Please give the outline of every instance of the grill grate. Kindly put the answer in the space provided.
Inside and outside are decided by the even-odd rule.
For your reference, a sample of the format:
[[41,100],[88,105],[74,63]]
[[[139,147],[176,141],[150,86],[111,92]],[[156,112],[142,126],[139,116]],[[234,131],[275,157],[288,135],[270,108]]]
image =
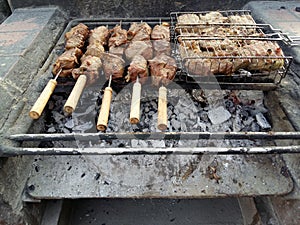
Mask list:
[[[271,89],[276,87],[286,75],[292,61],[292,57],[285,56],[276,42],[284,40],[269,24],[256,24],[249,11],[237,10],[235,11],[205,12],[179,12],[171,13],[171,21],[176,47],[177,58],[182,69],[182,78],[187,82],[201,82],[203,86],[207,82],[219,82],[220,86],[224,83],[232,83],[234,88],[239,89],[247,84],[253,88],[257,84],[264,84]],[[260,85],[253,89],[260,89]]]

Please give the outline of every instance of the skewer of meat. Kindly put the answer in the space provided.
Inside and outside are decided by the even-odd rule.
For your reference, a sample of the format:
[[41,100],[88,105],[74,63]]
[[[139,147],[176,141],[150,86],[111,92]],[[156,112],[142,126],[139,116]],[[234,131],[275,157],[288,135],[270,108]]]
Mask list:
[[170,56],[168,56],[165,54],[161,54],[148,61],[152,78],[152,84],[156,86],[162,86],[159,88],[158,107],[158,123],[157,128],[162,131],[165,131],[167,128],[167,121],[168,123],[167,114],[167,90],[166,86],[175,78],[177,68],[175,59]]
[[75,109],[77,105],[81,95],[87,83],[91,84],[95,82],[99,75],[100,70],[102,66],[102,63],[100,58],[104,51],[104,47],[103,45],[107,44],[109,33],[108,28],[104,26],[101,26],[91,30],[89,38],[89,44],[85,53],[81,58],[81,64],[79,68],[73,69],[72,74],[73,78],[77,80],[63,108],[66,113],[71,114]]
[[29,113],[29,116],[34,119],[38,119],[41,115],[54,90],[57,85],[57,79],[59,76],[63,77],[70,76],[74,67],[78,64],[79,58],[81,57],[82,53],[81,49],[84,45],[86,38],[88,37],[89,31],[87,26],[81,23],[80,23],[65,34],[66,41],[65,46],[65,52],[57,58],[52,68],[52,72],[55,78],[50,80],[42,92],[32,108]]

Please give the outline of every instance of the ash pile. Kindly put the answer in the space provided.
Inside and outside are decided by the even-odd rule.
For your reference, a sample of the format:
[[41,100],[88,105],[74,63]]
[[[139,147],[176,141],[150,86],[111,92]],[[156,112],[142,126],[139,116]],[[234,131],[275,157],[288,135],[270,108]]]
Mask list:
[[[268,110],[264,105],[264,92],[253,90],[249,91],[241,90],[237,91],[227,90],[187,90],[181,89],[178,85],[178,89],[168,89],[168,128],[166,132],[248,132],[270,131],[271,125],[268,119]],[[123,140],[119,139],[113,140],[107,140],[77,141],[71,144],[77,147],[145,147],[199,147],[203,146],[218,147],[229,147],[258,146],[262,144],[260,140],[209,140],[205,139],[193,140],[151,140],[151,133],[160,132],[157,128],[158,89],[149,84],[144,84],[142,89],[141,98],[141,116],[140,121],[137,125],[130,124],[129,117],[130,111],[132,84],[126,86],[118,92],[113,93],[108,126],[106,132],[115,134],[122,133],[147,132],[150,136],[145,139],[141,139]],[[71,116],[65,115],[62,109],[66,100],[64,96],[54,95],[51,99],[48,105],[50,109],[46,118],[45,133],[93,133],[98,132],[96,128],[96,122],[101,104],[103,93],[96,90],[91,87],[85,90],[79,102],[76,110]],[[63,143],[54,141],[46,145],[53,147],[62,147]]]

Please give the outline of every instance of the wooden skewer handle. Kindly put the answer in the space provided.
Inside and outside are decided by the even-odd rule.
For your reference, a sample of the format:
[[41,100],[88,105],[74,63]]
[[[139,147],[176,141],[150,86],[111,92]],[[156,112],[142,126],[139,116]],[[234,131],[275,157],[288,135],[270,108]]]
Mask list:
[[33,119],[38,119],[41,115],[55,88],[57,84],[57,81],[53,79],[49,80],[49,81],[44,89],[29,112],[29,116]]
[[159,90],[158,107],[158,126],[157,126],[159,130],[164,131],[167,129],[168,120],[167,115],[167,88],[164,87],[160,87]]
[[132,97],[130,113],[130,123],[133,124],[137,124],[140,120],[140,107],[141,89],[141,84],[137,82],[133,85]]
[[112,97],[112,88],[110,87],[106,87],[104,91],[103,98],[102,97],[102,102],[98,119],[97,124],[97,129],[101,131],[105,131],[107,127],[109,114]]
[[85,75],[80,75],[77,80],[75,85],[72,90],[72,91],[69,96],[64,106],[64,111],[69,114],[72,114],[76,107],[86,84],[87,78]]

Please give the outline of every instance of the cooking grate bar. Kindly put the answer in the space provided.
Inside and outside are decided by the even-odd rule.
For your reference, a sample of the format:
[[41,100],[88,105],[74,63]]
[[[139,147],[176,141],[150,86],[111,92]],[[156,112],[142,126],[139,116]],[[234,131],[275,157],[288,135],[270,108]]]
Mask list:
[[79,140],[84,141],[95,140],[112,140],[116,139],[125,140],[140,139],[147,140],[145,139],[154,140],[187,140],[210,139],[216,139],[220,140],[229,139],[233,140],[236,139],[262,139],[266,140],[289,139],[300,139],[300,132],[152,132],[134,132],[130,133],[84,133],[48,134],[17,134],[7,137],[12,140],[19,141],[70,141]]
[[143,147],[135,148],[94,148],[91,147],[85,148],[30,148],[14,147],[0,148],[0,156],[32,155],[98,155],[119,155],[126,154],[124,155],[136,154],[167,154],[184,155],[201,154],[205,153],[210,154],[261,154],[286,153],[300,153],[300,148],[299,144],[294,146],[275,146],[253,147],[185,147],[173,148],[175,147],[167,148],[147,148]]

